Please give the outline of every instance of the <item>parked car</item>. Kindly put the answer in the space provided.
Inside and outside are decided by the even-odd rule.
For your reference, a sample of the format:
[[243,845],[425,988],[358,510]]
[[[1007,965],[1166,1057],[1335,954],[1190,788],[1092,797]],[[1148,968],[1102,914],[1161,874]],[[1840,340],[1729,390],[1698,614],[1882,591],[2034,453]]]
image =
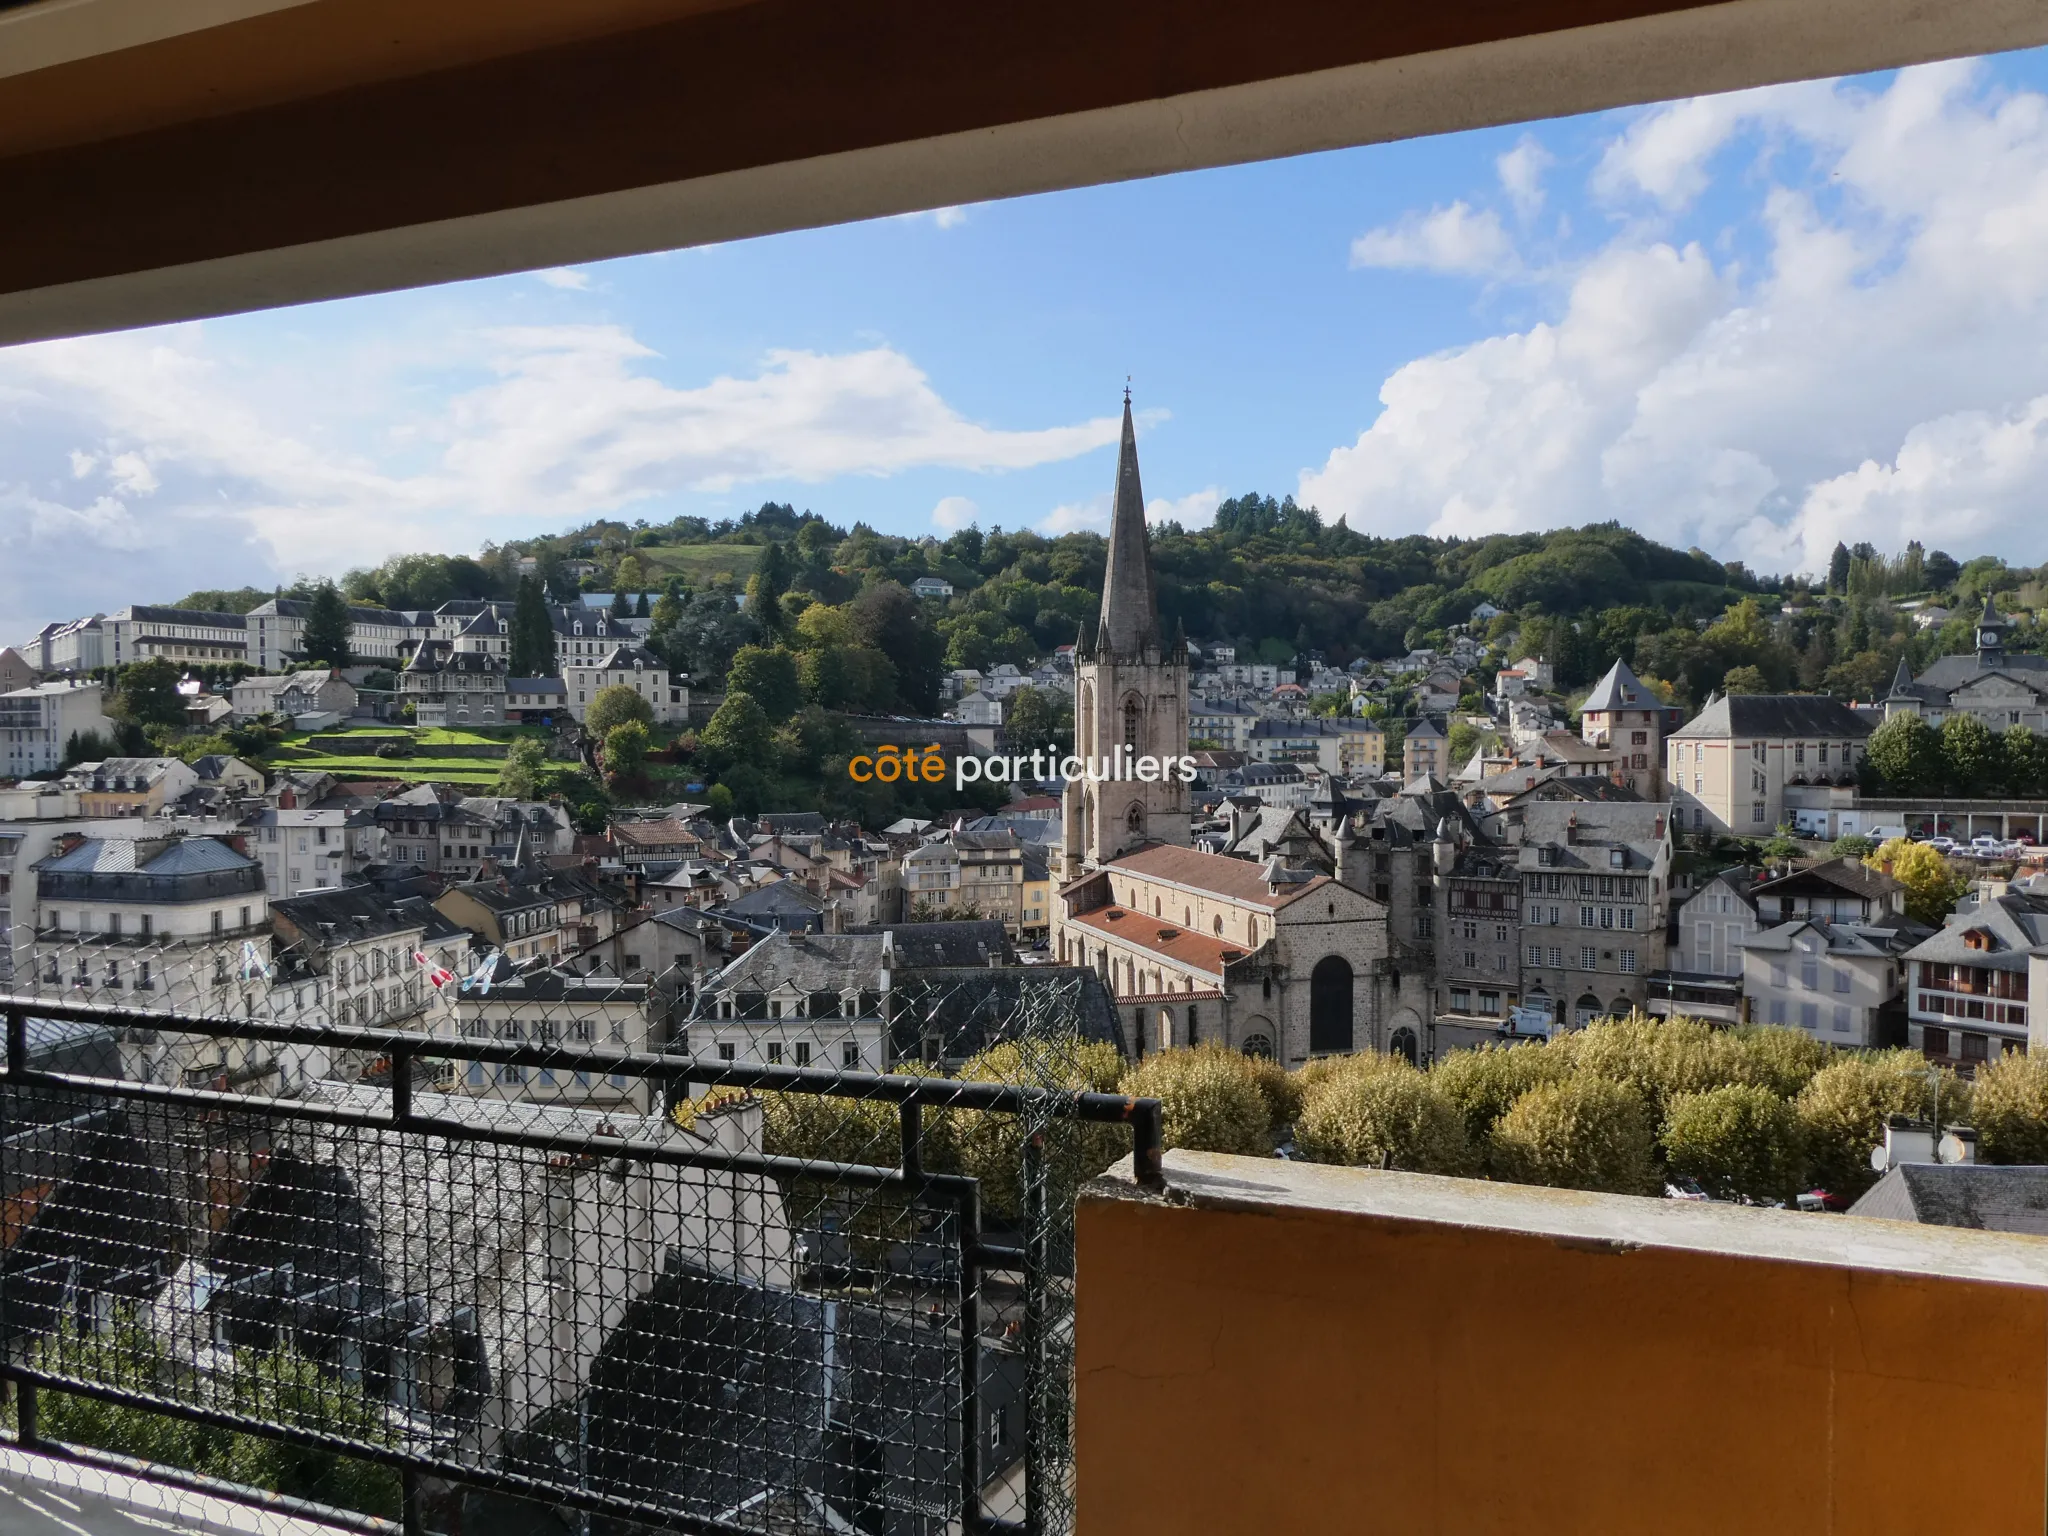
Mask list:
[[1951,839],[1945,836],[1936,835],[1923,839],[1925,845],[1945,855],[1951,854],[1957,851],[1957,844]]
[[1968,854],[1979,859],[1997,859],[2005,856],[2005,844],[1997,837],[1986,835],[1980,835],[1973,838],[1968,846]]

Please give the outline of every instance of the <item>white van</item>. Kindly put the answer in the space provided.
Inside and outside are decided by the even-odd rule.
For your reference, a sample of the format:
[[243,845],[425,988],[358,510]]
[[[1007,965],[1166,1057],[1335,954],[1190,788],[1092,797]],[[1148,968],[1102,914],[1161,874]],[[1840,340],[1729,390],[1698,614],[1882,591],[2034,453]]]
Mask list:
[[1905,826],[1880,826],[1867,829],[1861,835],[1869,838],[1881,845],[1892,840],[1908,838],[1909,834]]

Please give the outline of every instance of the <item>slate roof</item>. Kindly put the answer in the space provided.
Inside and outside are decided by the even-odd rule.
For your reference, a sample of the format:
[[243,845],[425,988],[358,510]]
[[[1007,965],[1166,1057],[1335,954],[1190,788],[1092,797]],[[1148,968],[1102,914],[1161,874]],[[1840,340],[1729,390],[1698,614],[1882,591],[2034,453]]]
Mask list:
[[1753,896],[1780,895],[1815,883],[1842,890],[1882,905],[1896,896],[1902,888],[1896,879],[1854,857],[1845,856],[1830,859],[1760,882],[1752,888]]
[[1654,710],[1663,708],[1661,700],[1642,684],[1625,662],[1618,659],[1600,680],[1581,706],[1582,711],[1608,712],[1618,710]]
[[1849,1208],[1850,1215],[1974,1229],[2048,1236],[2048,1167],[1905,1163],[1893,1168]]
[[1126,1051],[1119,1010],[1100,977],[1088,966],[991,967],[984,965],[955,968],[933,968],[901,973],[894,981],[893,1048],[899,1057],[917,1056],[925,1038],[937,1037],[943,1059],[961,1060],[1019,1034],[1035,1014],[1056,1012],[1061,1030],[1070,1029],[1085,1040],[1113,1043],[1121,1056]]
[[[1531,800],[1519,808],[1522,819],[1518,865],[1523,871],[1576,870],[1611,873],[1616,867],[1608,857],[1614,849],[1623,849],[1627,862],[1622,868],[1639,873],[1652,867],[1666,844],[1666,837],[1659,829],[1668,808],[1658,803],[1548,802]],[[1551,862],[1542,862],[1545,851]]]
[[88,839],[67,852],[46,857],[33,867],[40,873],[73,874],[114,874],[139,873],[154,877],[241,871],[258,868],[257,862],[217,839],[206,837],[173,838],[158,849],[159,839]]
[[1121,855],[1102,866],[1104,873],[1130,872],[1147,879],[1168,882],[1249,905],[1277,910],[1328,882],[1320,875],[1300,886],[1276,893],[1265,879],[1260,867],[1243,860],[1169,845],[1155,845]]
[[1820,695],[1734,695],[1711,701],[1695,718],[1670,734],[1670,739],[1737,739],[1758,737],[1864,739],[1872,732],[1872,725],[1840,700]]
[[836,992],[877,989],[885,963],[880,933],[824,934],[776,932],[765,938],[704,983],[703,996],[707,998],[731,991],[770,991],[789,984],[804,992]]
[[898,970],[955,967],[986,967],[992,954],[1008,965],[1016,962],[1003,922],[997,920],[956,921],[853,926],[847,931],[854,935],[892,934]]
[[[1997,896],[1963,903],[1940,930],[1907,953],[1909,959],[2027,972],[2029,951],[2048,943],[2048,898],[2015,890]],[[1979,929],[1989,931],[1998,947],[1987,949],[1972,948],[1963,941],[1966,933]]]

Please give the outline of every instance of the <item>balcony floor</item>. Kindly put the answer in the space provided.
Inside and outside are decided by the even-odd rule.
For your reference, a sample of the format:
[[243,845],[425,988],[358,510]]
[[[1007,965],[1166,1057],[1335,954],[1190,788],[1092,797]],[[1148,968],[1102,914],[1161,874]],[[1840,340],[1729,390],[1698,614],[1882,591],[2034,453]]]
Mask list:
[[21,1453],[10,1446],[0,1446],[0,1531],[9,1536],[145,1536],[166,1531],[204,1533],[208,1536],[345,1536],[339,1529],[49,1458]]

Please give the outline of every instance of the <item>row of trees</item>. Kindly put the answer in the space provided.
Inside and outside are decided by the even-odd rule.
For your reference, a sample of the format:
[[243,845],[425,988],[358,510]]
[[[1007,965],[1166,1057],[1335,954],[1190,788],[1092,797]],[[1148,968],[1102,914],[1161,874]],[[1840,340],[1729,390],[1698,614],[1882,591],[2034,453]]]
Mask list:
[[[1637,1016],[1534,1043],[1454,1052],[1424,1072],[1393,1056],[1320,1058],[1293,1073],[1213,1044],[1163,1052],[1122,1071],[1112,1047],[1068,1040],[1053,1047],[1004,1045],[976,1058],[962,1075],[982,1080],[1041,1081],[1048,1061],[1063,1063],[1068,1085],[1158,1098],[1167,1146],[1265,1157],[1290,1133],[1296,1153],[1309,1160],[1628,1194],[1657,1195],[1669,1180],[1693,1180],[1716,1198],[1774,1202],[1816,1186],[1849,1200],[1875,1182],[1869,1159],[1891,1114],[1976,1125],[1985,1161],[2048,1163],[2048,1061],[2010,1055],[1983,1068],[1973,1084],[1907,1050],[1842,1053],[1797,1031],[1759,1026],[1722,1030],[1688,1018],[1662,1021]],[[889,1106],[771,1094],[767,1122],[769,1151],[801,1158],[887,1159],[896,1131]],[[1014,1216],[1019,1149],[991,1116],[940,1116],[928,1165],[982,1177],[994,1210]],[[1128,1149],[1120,1136],[1063,1141],[1079,1177],[1099,1171]]]
[[1969,797],[2002,796],[2033,798],[2048,796],[2048,740],[2019,724],[1997,733],[1972,714],[1952,713],[1936,728],[1917,715],[1895,715],[1870,735],[1865,755],[1878,787],[1897,795],[1934,794]]

